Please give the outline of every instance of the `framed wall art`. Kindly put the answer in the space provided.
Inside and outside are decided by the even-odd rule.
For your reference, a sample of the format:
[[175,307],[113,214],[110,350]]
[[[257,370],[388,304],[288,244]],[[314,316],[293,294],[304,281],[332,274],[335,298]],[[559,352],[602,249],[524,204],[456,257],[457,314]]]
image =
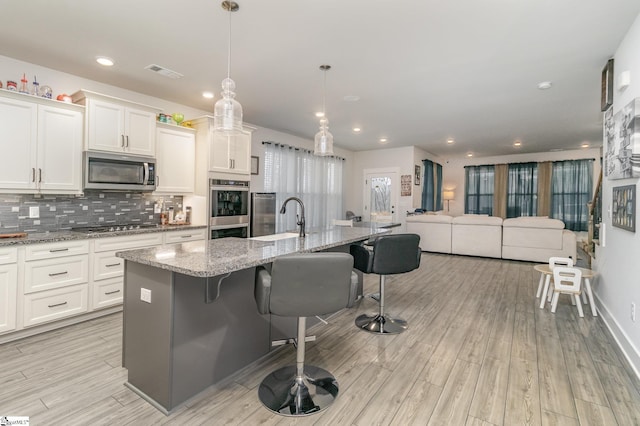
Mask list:
[[613,76],[614,68],[613,70],[614,63],[614,59],[609,59],[602,72],[601,87],[601,111],[606,111],[613,103]]
[[420,185],[421,171],[421,166],[419,165],[415,165],[414,172],[415,176],[414,177],[414,184],[416,185]]
[[613,188],[612,207],[612,225],[616,227],[630,231],[635,233],[635,225],[636,185],[628,185]]
[[251,156],[251,174],[254,175],[258,175],[259,173],[259,157],[257,156]]
[[640,98],[636,98],[613,116],[612,107],[605,113],[604,121],[603,138],[605,144],[603,156],[604,158],[604,175],[611,179],[619,179],[640,177]]
[[411,175],[401,175],[401,196],[411,196]]

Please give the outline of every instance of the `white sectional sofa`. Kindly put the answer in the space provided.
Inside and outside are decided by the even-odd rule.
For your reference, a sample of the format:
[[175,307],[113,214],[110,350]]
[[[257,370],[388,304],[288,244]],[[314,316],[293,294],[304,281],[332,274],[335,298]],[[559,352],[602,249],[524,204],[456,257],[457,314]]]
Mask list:
[[563,257],[571,257],[575,261],[577,257],[576,234],[569,230],[564,229],[564,224],[561,220],[539,217],[521,217],[517,218],[505,219],[503,223],[503,236],[502,257],[506,259],[524,260],[542,262],[547,262],[551,256]]
[[452,253],[456,254],[500,258],[502,249],[502,227],[503,219],[499,217],[476,215],[465,215],[452,218],[452,231],[451,232]]
[[452,246],[452,238],[451,229],[452,217],[447,215],[424,214],[418,215],[408,216],[406,220],[406,229],[408,233],[413,233],[420,236],[420,247],[422,251],[436,252],[450,254]]
[[556,256],[576,258],[576,236],[574,232],[564,229],[564,224],[561,220],[537,217],[526,217],[507,219],[483,215],[467,215],[455,217],[435,214],[410,215],[406,219],[406,232],[420,235],[420,246],[423,251],[499,258],[540,262],[547,262],[549,257]]

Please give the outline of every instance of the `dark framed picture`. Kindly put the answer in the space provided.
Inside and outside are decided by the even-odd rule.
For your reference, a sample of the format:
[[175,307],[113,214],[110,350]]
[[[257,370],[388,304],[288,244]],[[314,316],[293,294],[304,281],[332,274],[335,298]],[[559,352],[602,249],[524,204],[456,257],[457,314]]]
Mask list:
[[613,101],[613,83],[614,61],[613,59],[609,59],[602,72],[601,87],[601,111],[605,111],[612,105]]
[[259,157],[257,156],[251,156],[251,174],[254,175],[258,175],[259,173]]
[[636,184],[632,185],[628,185],[613,188],[612,207],[612,225],[616,227],[630,231],[635,233],[635,205]]
[[420,185],[421,170],[421,166],[417,165],[415,165],[414,174],[415,174],[414,179],[414,184],[416,185]]

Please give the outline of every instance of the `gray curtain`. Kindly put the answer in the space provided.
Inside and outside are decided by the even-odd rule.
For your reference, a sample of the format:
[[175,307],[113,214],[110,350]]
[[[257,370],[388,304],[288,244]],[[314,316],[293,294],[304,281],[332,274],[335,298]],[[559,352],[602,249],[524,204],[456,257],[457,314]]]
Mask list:
[[587,203],[591,201],[592,191],[592,182],[593,160],[588,160],[574,160],[557,162],[553,162],[552,181],[551,208],[551,217],[562,220],[565,224],[565,228],[576,231],[588,231],[588,208]]
[[428,211],[435,211],[435,192],[434,165],[433,161],[427,160],[423,160],[424,171],[423,178],[423,183],[421,205],[421,209]]
[[537,163],[515,163],[509,165],[508,174],[507,197],[507,218],[526,216],[537,216]]
[[465,166],[465,213],[472,214],[492,214],[493,210],[494,176],[494,165],[488,165],[484,166]]

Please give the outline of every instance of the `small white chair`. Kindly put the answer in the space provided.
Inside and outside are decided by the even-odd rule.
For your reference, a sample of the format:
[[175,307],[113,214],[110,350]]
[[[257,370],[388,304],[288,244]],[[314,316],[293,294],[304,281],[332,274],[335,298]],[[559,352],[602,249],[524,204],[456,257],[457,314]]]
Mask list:
[[[545,274],[540,275],[539,283],[536,295],[538,299],[541,295],[541,291],[543,288],[543,279],[544,281],[544,291],[542,295],[543,297],[541,307],[545,306],[544,305],[544,300],[547,294],[550,284],[551,279],[551,275],[547,275],[545,280]],[[549,260],[549,269],[553,272],[555,266],[563,266],[572,267],[574,266],[572,258],[555,257],[551,257]]]
[[332,225],[335,226],[340,226],[353,227],[353,220],[345,220],[333,219],[332,221]]
[[579,315],[580,317],[584,317],[581,300],[580,301],[581,288],[582,272],[577,268],[557,266],[553,270],[554,285],[552,303],[551,312],[555,313],[559,296],[560,293],[572,295],[575,299],[575,303],[578,309]]

